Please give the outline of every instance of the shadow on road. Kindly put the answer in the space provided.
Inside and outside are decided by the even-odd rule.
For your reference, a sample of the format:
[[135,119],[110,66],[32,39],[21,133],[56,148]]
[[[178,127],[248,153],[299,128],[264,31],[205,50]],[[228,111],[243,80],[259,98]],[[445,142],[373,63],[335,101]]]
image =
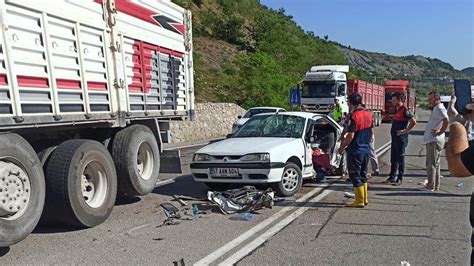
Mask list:
[[169,196],[178,195],[190,197],[200,199],[205,199],[207,196],[207,192],[209,189],[205,184],[194,181],[191,175],[186,175],[184,176],[180,176],[175,178],[174,182],[156,187],[152,192],[152,193],[160,195]]
[[137,196],[132,196],[134,197],[117,197],[115,204],[115,206],[119,206],[133,204],[141,201],[141,198]]
[[405,192],[385,193],[378,193],[375,195],[380,196],[397,196],[395,197],[404,196],[420,196],[439,197],[437,198],[444,197],[471,197],[471,194],[457,194],[434,192],[428,192],[421,191],[417,192]]
[[0,257],[2,257],[6,255],[10,252],[10,247],[0,247]]
[[431,228],[431,226],[415,225],[410,225],[392,224],[388,224],[370,223],[357,223],[341,222],[337,222],[334,224],[347,225],[354,225],[369,226],[373,226],[392,227],[405,227],[414,228],[412,227],[419,228]]
[[61,225],[38,225],[34,230],[32,233],[33,234],[48,234],[63,233],[76,231],[85,230],[88,228],[69,227],[66,227]]

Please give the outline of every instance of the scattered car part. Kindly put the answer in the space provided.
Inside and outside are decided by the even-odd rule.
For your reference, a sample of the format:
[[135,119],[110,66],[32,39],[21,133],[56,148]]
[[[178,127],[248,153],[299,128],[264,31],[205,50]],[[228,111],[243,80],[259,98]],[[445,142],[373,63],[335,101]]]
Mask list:
[[223,214],[229,214],[239,212],[250,212],[258,210],[264,208],[272,208],[274,203],[273,204],[274,193],[270,188],[264,191],[260,191],[251,186],[246,186],[241,188],[228,190],[223,192],[216,192],[208,191],[208,197],[209,201],[217,205]]

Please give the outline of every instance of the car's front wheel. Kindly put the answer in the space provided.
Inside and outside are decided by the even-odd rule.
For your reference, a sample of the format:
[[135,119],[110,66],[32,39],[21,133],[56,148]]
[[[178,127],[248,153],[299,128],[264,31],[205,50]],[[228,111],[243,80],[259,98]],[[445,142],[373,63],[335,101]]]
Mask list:
[[292,196],[297,193],[300,189],[302,185],[302,181],[303,181],[301,169],[294,163],[288,162],[285,166],[282,176],[281,181],[272,185],[273,188],[279,196],[286,197]]

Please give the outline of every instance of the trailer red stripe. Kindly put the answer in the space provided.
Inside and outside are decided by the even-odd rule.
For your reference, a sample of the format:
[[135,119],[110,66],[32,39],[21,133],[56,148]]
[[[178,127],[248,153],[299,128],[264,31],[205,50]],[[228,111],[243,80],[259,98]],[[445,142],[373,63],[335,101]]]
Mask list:
[[61,79],[56,79],[56,82],[58,89],[63,89],[80,90],[81,88],[81,81],[77,80]]
[[0,85],[8,85],[8,82],[6,74],[0,74]]
[[24,76],[18,75],[17,78],[18,85],[21,87],[26,87],[45,88],[49,88],[49,83],[48,78],[38,77],[28,76]]
[[103,82],[98,82],[88,81],[87,84],[89,90],[102,91],[107,91],[107,83]]

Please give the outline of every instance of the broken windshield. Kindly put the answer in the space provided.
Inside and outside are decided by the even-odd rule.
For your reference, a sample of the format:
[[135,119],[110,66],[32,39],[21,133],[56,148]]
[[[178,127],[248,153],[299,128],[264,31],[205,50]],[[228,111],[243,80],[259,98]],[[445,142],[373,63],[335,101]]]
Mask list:
[[285,115],[279,115],[276,114],[272,115],[259,115],[253,117],[239,129],[233,137],[269,137],[292,138],[298,138],[302,137],[303,132],[305,124],[305,118],[297,116]]

